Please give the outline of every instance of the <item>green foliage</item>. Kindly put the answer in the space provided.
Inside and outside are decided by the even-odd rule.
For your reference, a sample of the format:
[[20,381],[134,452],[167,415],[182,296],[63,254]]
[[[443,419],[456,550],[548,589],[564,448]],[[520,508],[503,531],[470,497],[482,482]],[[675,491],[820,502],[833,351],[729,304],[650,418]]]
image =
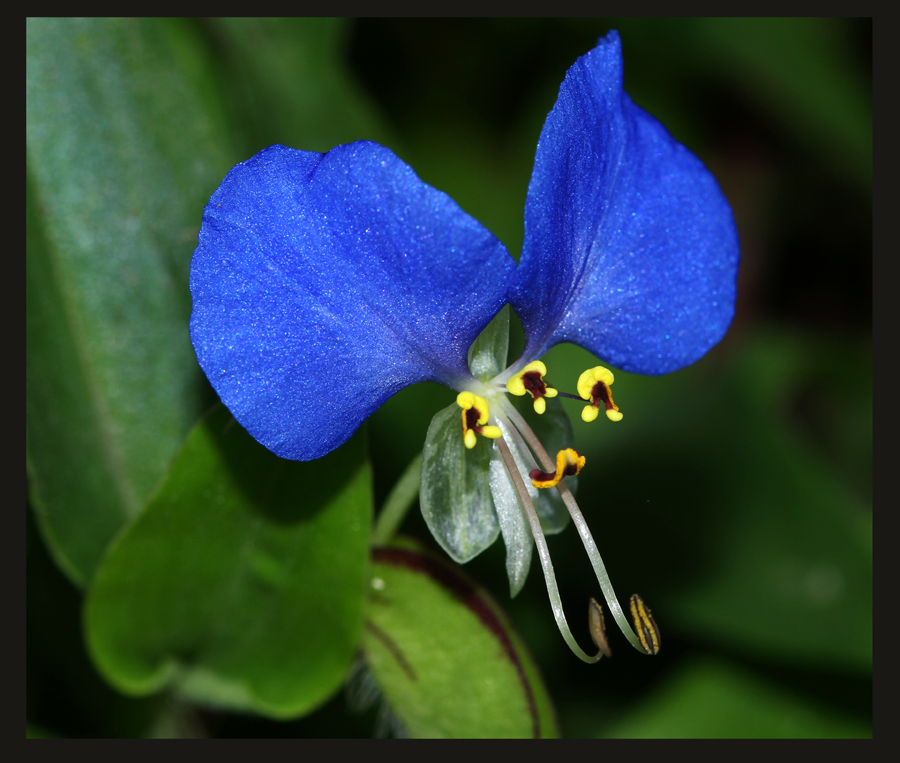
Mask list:
[[[771,737],[855,737],[871,735],[872,594],[871,143],[871,21],[834,19],[674,19],[445,21],[30,19],[26,28],[26,271],[28,532],[28,736],[308,736],[369,734],[376,719],[349,711],[339,689],[360,654],[400,730],[415,736]],[[742,244],[738,314],[726,340],[694,368],[656,379],[616,372],[616,398],[625,420],[583,425],[577,401],[553,401],[558,432],[566,410],[587,465],[579,477],[579,499],[620,595],[640,591],[662,629],[662,651],[654,658],[638,655],[611,633],[613,658],[588,667],[571,656],[558,637],[537,572],[512,601],[500,542],[465,566],[477,583],[415,544],[369,554],[371,514],[419,453],[434,415],[453,403],[452,392],[419,384],[390,399],[368,424],[369,453],[361,435],[322,461],[300,464],[279,460],[256,444],[215,403],[190,346],[188,272],[204,203],[231,166],[274,142],[315,151],[360,138],[382,141],[497,234],[516,256],[535,141],[567,67],[611,27],[622,33],[628,92],[710,165],[734,207]],[[587,645],[581,611],[596,587],[576,534],[547,509],[549,544],[574,636]],[[550,384],[567,392],[594,357],[563,345],[545,356]],[[415,503],[401,529],[435,547]],[[484,367],[506,361],[497,336],[484,347]],[[391,511],[415,499],[409,474]],[[509,356],[521,349],[521,331],[512,315]]]
[[56,559],[75,582],[86,584],[113,534],[141,508],[185,434],[203,410],[203,389],[186,328],[190,310],[187,274],[201,210],[209,190],[229,167],[227,131],[215,110],[202,109],[193,94],[209,78],[195,41],[175,40],[170,25],[144,21],[33,19],[27,23],[28,254],[27,259],[27,431],[31,496]]
[[364,656],[390,708],[411,736],[433,738],[487,738],[552,737],[558,734],[551,704],[533,661],[503,613],[487,592],[450,565],[415,545],[405,544],[375,549],[370,610],[363,641]]
[[86,621],[90,650],[101,671],[114,686],[130,694],[149,694],[174,681],[183,695],[206,703],[282,717],[302,715],[329,697],[343,681],[355,654],[361,629],[368,573],[368,546],[371,511],[371,482],[362,435],[316,462],[292,462],[276,457],[246,434],[220,404],[189,435],[160,486],[140,516],[115,540],[96,575],[87,600]]
[[853,721],[821,704],[798,695],[794,692],[780,690],[746,670],[724,661],[713,659],[696,659],[680,667],[667,684],[649,695],[638,705],[628,719],[606,730],[604,736],[614,738],[864,738],[871,736],[871,727],[867,724]]

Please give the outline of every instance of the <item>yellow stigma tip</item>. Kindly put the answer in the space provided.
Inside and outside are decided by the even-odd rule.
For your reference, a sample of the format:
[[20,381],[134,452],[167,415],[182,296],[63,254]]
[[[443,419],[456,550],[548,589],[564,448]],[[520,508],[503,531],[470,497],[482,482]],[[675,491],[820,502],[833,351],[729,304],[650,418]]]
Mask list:
[[[615,422],[622,420],[623,414],[617,410],[611,409],[606,411],[607,418]],[[592,408],[591,408],[591,410],[597,410]],[[595,416],[596,419],[596,413]]]
[[502,431],[498,427],[494,426],[483,426],[481,429],[480,434],[485,437],[492,439],[496,439],[502,437]]
[[599,409],[592,406],[586,406],[582,411],[581,415],[583,420],[588,423],[592,422],[597,418],[599,413]]
[[543,397],[539,397],[534,400],[533,404],[535,412],[539,414],[543,414],[546,410],[546,402]]
[[464,444],[467,449],[473,449],[477,443],[477,439],[475,431],[471,429],[464,431]]

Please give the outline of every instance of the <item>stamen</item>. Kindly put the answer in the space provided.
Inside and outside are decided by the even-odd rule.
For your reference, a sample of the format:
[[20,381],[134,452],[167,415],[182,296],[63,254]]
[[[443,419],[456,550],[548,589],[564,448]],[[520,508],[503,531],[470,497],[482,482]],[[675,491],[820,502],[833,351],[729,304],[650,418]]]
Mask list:
[[462,409],[462,420],[464,444],[467,449],[471,449],[475,447],[477,440],[476,434],[493,439],[501,437],[501,430],[495,426],[485,426],[489,418],[489,408],[485,399],[471,392],[466,391],[459,393],[457,403]]
[[660,648],[660,630],[653,619],[649,609],[638,594],[633,594],[630,600],[630,608],[632,617],[638,637],[645,651],[651,655],[657,654]]
[[[640,629],[650,624],[656,635],[655,640],[649,635],[644,635],[645,645],[633,630],[618,600],[598,549],[586,522],[568,485],[563,479],[557,486],[558,491],[568,510],[588,555],[604,597],[619,628],[633,646],[639,651],[646,654],[654,654],[648,647],[655,643],[658,651],[659,645],[659,630],[654,621],[649,616],[649,609],[641,603],[641,610],[647,613],[648,623],[644,623],[643,618],[636,621]],[[540,441],[522,416],[512,406],[508,406],[507,414],[515,427],[527,441],[533,452],[546,468],[552,468],[552,460]]]
[[607,657],[611,657],[611,650],[605,632],[605,622],[602,607],[593,597],[589,601],[589,626],[592,638],[594,642],[603,654]]
[[575,640],[568,626],[563,609],[545,537],[538,516],[508,445],[502,437],[495,441],[518,494],[519,500],[531,528],[541,564],[555,620],[562,636],[574,654],[583,661],[590,664],[598,661],[604,653],[601,649],[595,656],[590,656],[581,649]]
[[539,469],[532,470],[529,475],[535,488],[548,488],[557,486],[563,477],[577,475],[584,466],[586,459],[571,447],[558,452],[556,462],[556,469],[554,473],[544,472]]
[[614,375],[608,369],[599,366],[582,372],[577,383],[577,389],[582,399],[590,401],[590,405],[585,407],[582,411],[582,419],[586,422],[594,421],[598,417],[600,402],[604,404],[607,417],[612,421],[620,421],[623,417],[612,398],[610,388],[614,381]]
[[534,410],[539,414],[543,414],[546,409],[546,402],[544,398],[552,398],[557,396],[558,391],[550,387],[544,382],[543,377],[547,372],[545,364],[540,361],[533,361],[507,381],[506,388],[512,395],[522,396],[527,393],[532,395],[534,402]]

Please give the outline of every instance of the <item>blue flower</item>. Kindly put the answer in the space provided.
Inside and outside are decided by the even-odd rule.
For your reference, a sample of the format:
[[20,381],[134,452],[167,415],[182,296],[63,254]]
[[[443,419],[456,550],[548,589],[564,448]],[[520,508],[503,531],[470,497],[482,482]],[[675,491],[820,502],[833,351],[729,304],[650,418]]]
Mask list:
[[[540,355],[559,342],[574,342],[615,367],[642,374],[664,374],[694,363],[722,338],[733,316],[739,247],[731,212],[715,180],[701,162],[623,92],[620,40],[614,31],[570,68],[540,137],[526,203],[524,245],[518,267],[503,245],[445,194],[425,184],[387,148],[365,141],[338,146],[324,155],[274,145],[232,169],[207,204],[191,269],[191,336],[201,367],[227,407],[254,438],[281,457],[299,460],[317,459],[344,443],[379,406],[404,387],[423,380],[441,383],[460,393],[457,404],[435,416],[425,448],[421,505],[434,535],[457,561],[466,561],[503,534],[508,546],[511,588],[518,591],[531,559],[529,524],[543,564],[543,532],[557,530],[558,513],[549,500],[534,500],[539,488],[552,483],[582,532],[564,476],[576,474],[584,459],[561,446],[557,460],[548,455],[522,416],[508,403],[507,392],[532,395],[536,411],[557,393],[545,384]],[[599,368],[583,383],[588,421],[602,404],[611,418],[621,418],[611,396],[612,372]],[[507,304],[517,313],[526,333],[525,353],[507,369],[503,321]],[[642,649],[652,652],[652,619],[638,598],[631,606]],[[622,608],[603,589],[619,625]]]

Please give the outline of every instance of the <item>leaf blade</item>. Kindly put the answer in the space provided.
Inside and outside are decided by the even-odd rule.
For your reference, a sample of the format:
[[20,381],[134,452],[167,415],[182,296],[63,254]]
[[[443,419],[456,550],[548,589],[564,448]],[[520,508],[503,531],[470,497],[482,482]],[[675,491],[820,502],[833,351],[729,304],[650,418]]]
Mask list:
[[534,662],[501,610],[486,592],[453,567],[407,542],[373,552],[373,593],[362,644],[367,661],[387,701],[407,731],[414,737],[482,738],[549,737],[558,735],[553,708]]
[[362,624],[371,516],[371,481],[361,436],[319,462],[289,462],[274,456],[252,440],[220,405],[193,430],[147,509],[118,537],[97,573],[87,601],[86,620],[90,650],[100,670],[113,685],[129,694],[149,694],[172,682],[193,700],[283,718],[304,714],[326,699],[341,684],[355,653]]
[[173,52],[175,27],[151,20],[29,19],[27,26],[27,132],[29,195],[27,273],[27,427],[32,499],[56,558],[77,584],[88,580],[112,534],[143,505],[190,426],[202,412],[204,391],[186,329],[189,310],[187,268],[204,198],[229,163],[218,117],[195,97],[199,81],[184,74]]

